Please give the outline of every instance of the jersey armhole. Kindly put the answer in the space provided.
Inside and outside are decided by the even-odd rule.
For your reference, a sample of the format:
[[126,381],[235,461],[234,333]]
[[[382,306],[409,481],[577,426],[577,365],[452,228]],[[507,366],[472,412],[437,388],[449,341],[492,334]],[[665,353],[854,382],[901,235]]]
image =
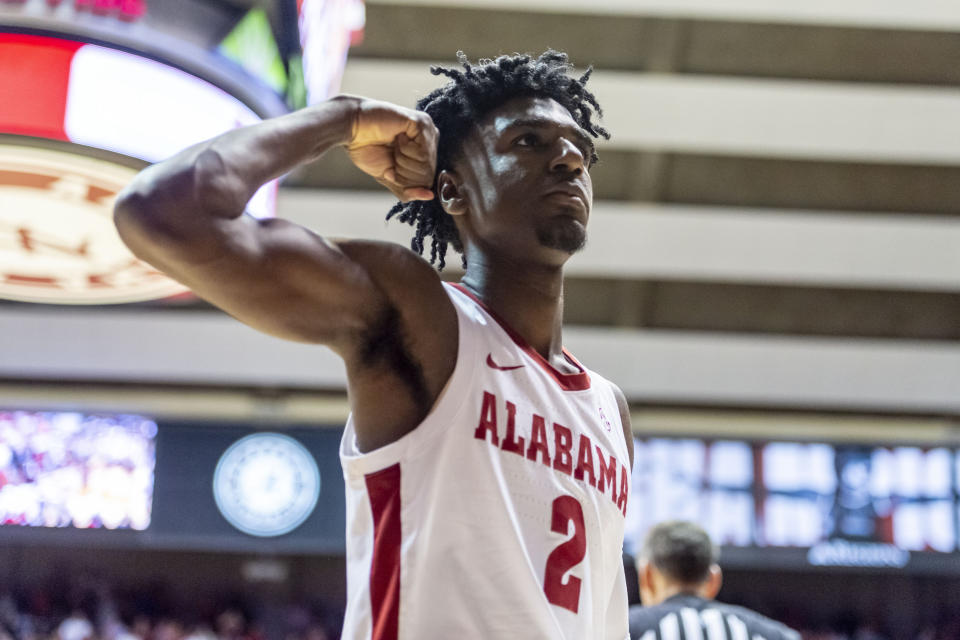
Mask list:
[[356,473],[362,475],[381,469],[406,459],[413,458],[430,450],[430,439],[441,436],[444,430],[455,424],[467,405],[466,398],[475,374],[479,342],[474,334],[473,323],[463,306],[453,297],[458,294],[447,283],[443,284],[457,313],[458,331],[457,359],[454,369],[427,416],[411,431],[395,441],[369,452],[363,453],[356,447],[356,437],[352,421],[352,415],[348,418],[341,442],[340,455],[346,473]]

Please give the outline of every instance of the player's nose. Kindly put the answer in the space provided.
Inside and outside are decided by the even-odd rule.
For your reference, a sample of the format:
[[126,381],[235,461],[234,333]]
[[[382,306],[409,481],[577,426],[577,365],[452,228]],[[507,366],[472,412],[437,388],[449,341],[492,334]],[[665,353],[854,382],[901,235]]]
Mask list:
[[552,172],[559,172],[570,173],[576,176],[582,174],[586,166],[586,160],[583,153],[573,142],[562,136],[558,138],[556,145],[556,151],[551,161],[550,168]]

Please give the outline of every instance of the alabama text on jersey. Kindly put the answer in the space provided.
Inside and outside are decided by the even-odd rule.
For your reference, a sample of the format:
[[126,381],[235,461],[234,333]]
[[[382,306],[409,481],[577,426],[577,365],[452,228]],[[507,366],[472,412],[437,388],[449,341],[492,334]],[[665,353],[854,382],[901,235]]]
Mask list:
[[515,639],[534,640],[625,640],[628,636],[627,598],[622,559],[624,517],[629,496],[629,454],[612,385],[564,352],[575,373],[560,373],[465,290],[456,285],[445,285],[458,314],[459,342],[456,368],[430,413],[418,427],[395,442],[365,454],[357,451],[351,418],[348,422],[340,449],[347,490],[347,607],[342,638],[349,640]]

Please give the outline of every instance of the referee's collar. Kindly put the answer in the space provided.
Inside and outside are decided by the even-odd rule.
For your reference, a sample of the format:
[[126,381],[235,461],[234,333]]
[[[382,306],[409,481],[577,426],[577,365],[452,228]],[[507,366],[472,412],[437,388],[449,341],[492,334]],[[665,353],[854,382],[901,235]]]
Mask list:
[[685,592],[680,592],[665,599],[662,604],[682,604],[693,605],[705,602],[707,600],[693,593]]

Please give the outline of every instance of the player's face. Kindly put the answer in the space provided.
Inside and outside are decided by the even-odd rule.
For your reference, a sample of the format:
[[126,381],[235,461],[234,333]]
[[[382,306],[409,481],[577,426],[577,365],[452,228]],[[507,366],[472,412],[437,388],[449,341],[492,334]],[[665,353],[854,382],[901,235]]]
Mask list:
[[463,237],[489,255],[498,255],[520,261],[530,260],[560,264],[585,245],[587,224],[592,205],[592,184],[589,172],[589,164],[593,146],[589,134],[579,127],[566,109],[551,98],[515,98],[494,110],[478,123],[475,133],[465,141],[462,158],[455,167],[460,179],[466,204],[464,214],[457,217]]

